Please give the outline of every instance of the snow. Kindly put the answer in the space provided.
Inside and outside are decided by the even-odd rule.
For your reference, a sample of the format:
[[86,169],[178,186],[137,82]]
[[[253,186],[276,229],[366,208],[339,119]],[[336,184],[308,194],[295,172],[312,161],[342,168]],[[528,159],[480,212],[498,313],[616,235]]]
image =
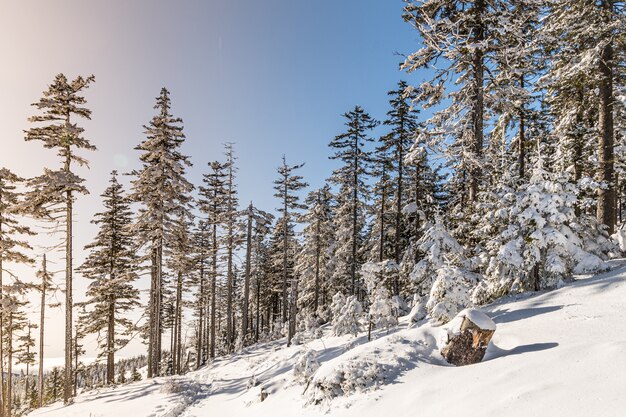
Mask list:
[[449,336],[461,334],[461,326],[465,317],[481,329],[486,330],[496,330],[496,324],[488,315],[481,311],[476,309],[465,309],[459,313],[448,323],[447,323],[445,327]]
[[[498,326],[482,363],[458,368],[447,364],[439,354],[446,329],[433,326],[427,321],[411,324],[406,316],[399,326],[389,331],[379,330],[372,333],[372,342],[367,342],[367,334],[332,336],[329,325],[323,327],[324,337],[286,348],[284,341],[257,345],[231,356],[218,359],[206,367],[184,376],[141,381],[113,389],[103,389],[79,395],[73,405],[67,406],[58,403],[31,413],[32,417],[174,416],[187,417],[211,415],[274,417],[289,416],[339,416],[419,415],[424,417],[444,415],[477,415],[507,417],[546,415],[553,417],[598,416],[621,416],[626,408],[626,337],[623,331],[626,318],[626,262],[612,262],[613,270],[596,276],[579,278],[553,291],[512,296],[480,308],[488,318],[470,310],[460,314],[469,314],[483,326],[491,326],[490,319]],[[268,395],[262,402],[261,391]]]

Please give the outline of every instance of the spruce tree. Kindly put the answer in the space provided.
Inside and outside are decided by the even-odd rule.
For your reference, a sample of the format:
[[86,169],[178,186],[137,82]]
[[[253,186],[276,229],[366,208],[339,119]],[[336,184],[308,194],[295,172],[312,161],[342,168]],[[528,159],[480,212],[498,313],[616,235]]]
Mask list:
[[358,294],[357,272],[360,268],[361,263],[362,232],[365,222],[366,202],[370,194],[369,186],[366,180],[370,173],[372,160],[371,151],[366,148],[367,143],[373,141],[367,134],[379,123],[369,116],[360,106],[356,106],[353,110],[344,114],[346,131],[337,136],[330,142],[329,146],[336,150],[331,159],[340,161],[344,164],[339,168],[333,171],[330,181],[340,188],[337,196],[338,206],[335,218],[338,244],[335,254],[338,264],[335,270],[334,279],[346,287],[353,296]]
[[206,216],[205,220],[209,228],[211,242],[210,247],[211,254],[210,289],[210,327],[209,331],[210,337],[209,357],[214,358],[216,354],[216,324],[217,316],[216,311],[218,264],[218,250],[220,243],[220,239],[218,239],[218,228],[222,225],[225,213],[227,209],[227,197],[226,180],[227,178],[226,165],[215,160],[208,165],[211,169],[209,173],[203,175],[203,180],[204,186],[199,187],[200,197],[198,201],[198,205],[201,212]]
[[335,243],[335,237],[333,225],[333,209],[334,199],[329,186],[325,186],[309,193],[305,201],[308,210],[300,218],[300,223],[305,224],[302,232],[303,240],[302,248],[297,257],[296,272],[301,283],[301,294],[299,302],[303,309],[317,316],[319,306],[325,306],[329,300],[328,289],[332,264],[332,248]]
[[[418,119],[419,112],[413,106],[413,102],[416,98],[416,94],[405,81],[400,81],[396,89],[388,92],[390,109],[387,113],[387,119],[382,123],[390,128],[389,133],[381,137],[381,151],[391,153],[391,163],[393,172],[390,176],[395,184],[395,190],[393,210],[394,219],[393,223],[394,231],[394,239],[393,258],[399,266],[402,255],[407,243],[405,237],[405,217],[403,213],[403,209],[407,203],[409,193],[407,191],[410,181],[405,163],[405,159],[411,148],[415,136],[420,126]],[[400,285],[398,277],[394,277],[392,288],[394,296],[400,293]]]
[[[289,272],[288,263],[289,253],[293,244],[290,240],[288,231],[291,227],[292,219],[296,211],[306,207],[299,202],[299,197],[297,193],[302,189],[309,185],[302,181],[303,177],[295,174],[295,171],[301,168],[304,164],[294,165],[287,165],[286,158],[283,154],[282,164],[277,170],[279,177],[274,183],[275,197],[279,199],[280,205],[277,210],[281,215],[280,223],[283,228],[282,235],[282,297],[282,323],[286,323],[289,317],[288,342],[289,345],[295,331],[297,298],[297,282],[292,274],[290,302],[287,295]],[[288,313],[288,304],[290,308]]]
[[[0,175],[0,387],[4,387],[4,346],[2,340],[4,309],[8,304],[3,301],[5,280],[5,273],[11,274],[7,269],[7,264],[14,263],[29,264],[34,261],[24,252],[32,248],[23,238],[33,234],[29,227],[24,225],[19,216],[24,213],[21,203],[22,197],[16,188],[24,180],[5,168],[0,168]],[[4,390],[0,390],[0,411],[4,406]]]
[[223,226],[225,233],[224,240],[226,252],[227,269],[226,284],[226,318],[227,348],[228,352],[232,352],[234,346],[235,336],[235,319],[234,304],[233,300],[234,296],[234,254],[240,243],[241,236],[238,234],[239,220],[237,189],[235,182],[235,174],[237,170],[235,163],[236,158],[234,152],[233,144],[228,142],[225,146],[226,163],[225,164],[226,171],[225,186],[225,210],[223,216]]
[[130,207],[130,200],[125,194],[122,186],[117,179],[117,172],[113,171],[108,186],[101,196],[103,200],[104,211],[95,215],[92,223],[100,227],[93,242],[84,247],[89,253],[85,261],[77,270],[86,278],[92,280],[86,292],[87,300],[84,304],[91,307],[86,316],[86,333],[99,334],[99,347],[106,356],[107,384],[114,383],[115,352],[124,344],[123,335],[127,335],[133,330],[134,324],[123,315],[139,305],[139,291],[132,285],[138,277],[138,257],[135,252],[135,244],[132,232],[129,226],[132,222],[132,213]]
[[245,342],[249,333],[250,323],[249,319],[251,284],[253,273],[253,262],[256,255],[253,253],[259,249],[259,236],[265,235],[269,229],[273,219],[273,215],[257,208],[251,202],[245,212],[247,218],[246,231],[246,250],[245,265],[244,286],[242,310],[242,325],[241,330],[243,342]]
[[146,139],[135,148],[143,153],[139,156],[143,167],[131,173],[135,178],[132,182],[132,198],[141,205],[133,230],[139,241],[140,246],[148,246],[151,269],[151,279],[148,320],[149,326],[148,377],[158,376],[161,368],[161,342],[163,327],[161,322],[164,278],[163,266],[164,249],[167,244],[173,222],[173,211],[177,206],[187,204],[188,194],[194,188],[185,177],[185,168],[191,166],[190,159],[179,151],[185,139],[182,124],[182,119],[172,116],[170,93],[166,88],[162,88],[155,105],[157,113],[145,128]]
[[494,33],[501,2],[482,0],[467,1],[463,0],[406,0],[403,19],[416,29],[422,40],[422,47],[407,57],[401,68],[411,72],[427,67],[434,71],[432,79],[420,85],[417,97],[426,107],[442,105],[427,122],[429,135],[434,143],[448,143],[447,151],[450,162],[460,175],[460,190],[467,202],[477,202],[483,161],[484,127],[489,101],[485,101],[485,86],[488,60],[492,58],[494,49]]
[[73,258],[72,254],[73,232],[73,204],[76,193],[87,194],[87,189],[81,184],[85,181],[72,171],[72,162],[82,166],[87,165],[87,160],[77,154],[79,150],[96,150],[96,147],[83,137],[84,128],[77,124],[76,118],[90,120],[92,111],[85,107],[86,101],[81,94],[95,79],[93,75],[86,77],[79,76],[70,82],[64,74],[58,74],[41,99],[32,105],[43,113],[32,117],[28,121],[38,124],[25,132],[25,141],[37,140],[42,141],[45,148],[55,149],[62,163],[61,169],[57,171],[45,170],[43,175],[34,179],[31,184],[35,186],[32,203],[37,207],[41,208],[52,203],[64,206],[65,242],[65,257],[66,261],[65,274],[65,371],[63,398],[67,404],[72,396],[72,312],[73,308],[72,289]]

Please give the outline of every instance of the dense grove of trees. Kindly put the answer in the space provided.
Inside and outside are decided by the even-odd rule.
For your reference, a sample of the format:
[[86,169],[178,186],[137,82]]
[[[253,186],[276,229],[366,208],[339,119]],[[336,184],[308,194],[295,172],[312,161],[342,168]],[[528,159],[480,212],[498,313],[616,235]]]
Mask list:
[[[312,191],[298,171],[304,164],[291,165],[283,154],[274,182],[275,214],[265,211],[238,194],[236,145],[228,143],[214,161],[200,161],[205,170],[202,184],[192,184],[187,177],[192,159],[181,151],[185,140],[183,120],[175,115],[169,91],[164,87],[156,99],[154,117],[144,126],[145,136],[137,145],[139,168],[128,173],[131,183],[127,191],[114,170],[102,196],[102,207],[92,221],[99,228],[79,267],[73,264],[73,202],[88,190],[74,168],[88,164],[80,152],[96,150],[79,122],[92,116],[82,92],[96,79],[92,76],[70,80],[60,73],[34,105],[37,112],[24,136],[58,153],[60,168],[43,167],[41,176],[26,180],[2,167],[0,176],[0,414],[7,416],[59,399],[69,402],[79,389],[140,379],[138,369],[146,365],[148,377],[183,373],[256,342],[285,338],[288,345],[316,335],[318,327],[329,322],[335,335],[393,327],[402,314],[443,324],[468,305],[482,305],[507,294],[556,288],[574,274],[595,272],[606,268],[605,260],[620,255],[619,236],[626,212],[626,95],[624,2],[575,0],[405,0],[403,17],[421,39],[420,49],[406,56],[401,66],[411,81],[400,81],[388,94],[388,112],[374,116],[358,105],[343,114],[344,128],[333,138],[324,138],[336,167],[322,186]],[[44,311],[58,284],[64,291],[66,322],[64,366],[43,375]],[[45,254],[30,246],[26,217],[58,226],[66,263],[64,277],[58,282],[47,272]],[[81,365],[82,338],[97,333],[103,364]],[[146,340],[146,357],[116,362],[115,353],[136,335]],[[9,273],[7,263],[32,264],[44,257],[35,283]],[[40,323],[29,323],[24,312],[28,290],[41,293]],[[72,302],[73,272],[91,281],[83,303]],[[28,374],[14,380],[12,364],[39,365],[38,381]],[[141,306],[136,281],[149,278],[148,304]],[[144,319],[133,323],[127,313],[145,307]],[[39,353],[34,346],[38,329]]]

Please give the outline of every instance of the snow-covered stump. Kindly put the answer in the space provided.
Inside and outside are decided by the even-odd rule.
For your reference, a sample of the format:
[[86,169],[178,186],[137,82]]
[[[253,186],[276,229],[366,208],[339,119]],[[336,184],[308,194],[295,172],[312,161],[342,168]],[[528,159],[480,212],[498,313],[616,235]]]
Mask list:
[[496,329],[495,323],[485,314],[479,310],[471,309],[465,309],[458,314],[447,326],[447,343],[441,350],[442,356],[450,363],[457,366],[461,366],[478,363],[483,359],[488,345]]

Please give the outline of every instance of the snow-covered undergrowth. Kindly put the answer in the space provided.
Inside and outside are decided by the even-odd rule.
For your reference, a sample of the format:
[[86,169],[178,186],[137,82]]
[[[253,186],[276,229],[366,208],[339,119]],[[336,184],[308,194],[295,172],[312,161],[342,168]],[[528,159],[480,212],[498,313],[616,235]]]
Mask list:
[[226,358],[222,358],[204,368],[181,377],[156,379],[80,395],[72,406],[56,404],[34,412],[31,416],[62,417],[131,416],[135,417],[224,415],[231,416],[345,416],[418,415],[427,417],[445,415],[520,416],[622,416],[626,407],[626,333],[626,265],[610,272],[580,279],[557,290],[538,294],[526,294],[502,300],[483,309],[498,326],[484,361],[480,364],[458,368],[447,365],[439,353],[446,330],[421,321],[418,326],[409,327],[407,318],[394,330],[374,332],[372,342],[367,342],[367,334],[332,336],[330,327],[324,328],[324,337],[288,347],[282,342],[262,344]]

